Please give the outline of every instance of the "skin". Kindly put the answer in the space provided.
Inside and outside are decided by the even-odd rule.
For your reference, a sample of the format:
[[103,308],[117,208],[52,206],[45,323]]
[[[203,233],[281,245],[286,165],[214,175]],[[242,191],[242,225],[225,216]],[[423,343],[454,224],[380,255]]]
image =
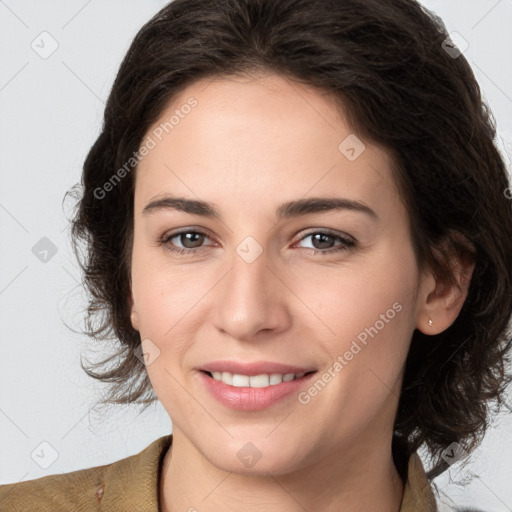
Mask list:
[[[132,270],[132,324],[150,344],[156,357],[146,367],[155,392],[173,421],[173,445],[166,455],[160,486],[161,511],[266,511],[270,512],[321,511],[363,511],[399,511],[404,489],[391,455],[391,438],[405,362],[414,328],[431,335],[445,330],[456,319],[467,293],[472,267],[460,265],[459,290],[418,269],[411,242],[408,217],[392,176],[390,158],[384,149],[363,140],[366,149],[352,162],[337,147],[353,131],[330,96],[276,75],[261,75],[250,78],[203,80],[190,85],[169,104],[149,133],[193,97],[199,102],[141,161],[136,172]],[[196,368],[215,359],[266,360],[317,368],[319,376],[327,372],[363,330],[373,325],[397,302],[403,307],[344,367],[307,405],[292,396],[263,411],[245,412],[229,409],[218,403],[201,385]],[[378,218],[353,210],[322,211],[280,221],[274,212],[282,202],[312,197],[344,197],[362,202],[376,212]],[[145,204],[165,193],[211,202],[219,209],[223,219],[207,218],[171,209],[142,214]],[[329,254],[312,253],[340,246],[341,240],[328,237],[322,247],[311,234],[328,229],[356,240],[356,247]],[[235,250],[250,235],[263,251],[249,264]],[[244,465],[236,454],[249,441],[257,447],[262,458],[250,468]],[[191,227],[209,233],[194,243],[182,235],[160,244],[161,240],[177,229]],[[168,248],[200,247],[196,256],[173,254]]]

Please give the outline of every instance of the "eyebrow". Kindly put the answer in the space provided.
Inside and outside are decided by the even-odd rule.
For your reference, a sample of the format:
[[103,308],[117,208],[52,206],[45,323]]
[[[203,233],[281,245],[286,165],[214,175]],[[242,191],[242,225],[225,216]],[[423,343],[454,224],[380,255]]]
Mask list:
[[[296,217],[313,213],[338,210],[347,210],[364,213],[377,220],[378,216],[375,211],[360,201],[337,197],[311,197],[283,203],[276,210],[276,216],[281,219]],[[149,202],[142,211],[142,215],[148,215],[159,211],[172,210],[181,211],[190,214],[211,218],[221,219],[222,217],[219,211],[213,204],[208,202],[169,195],[165,195]]]

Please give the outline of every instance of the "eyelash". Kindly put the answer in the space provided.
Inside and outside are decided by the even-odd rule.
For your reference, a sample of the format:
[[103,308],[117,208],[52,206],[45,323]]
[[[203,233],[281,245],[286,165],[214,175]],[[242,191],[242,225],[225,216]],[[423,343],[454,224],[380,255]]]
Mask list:
[[[323,250],[306,248],[313,252],[314,255],[319,254],[325,255],[348,250],[356,246],[356,242],[348,238],[343,237],[336,233],[329,230],[310,231],[300,239],[299,242],[308,237],[317,234],[321,234],[330,236],[342,242],[338,247]],[[186,233],[191,233],[203,235],[208,238],[209,238],[207,233],[199,229],[193,229],[188,228],[174,232],[162,238],[159,245],[164,245],[167,250],[180,255],[190,255],[195,256],[202,247],[192,249],[172,247],[169,243],[170,241],[180,235]]]

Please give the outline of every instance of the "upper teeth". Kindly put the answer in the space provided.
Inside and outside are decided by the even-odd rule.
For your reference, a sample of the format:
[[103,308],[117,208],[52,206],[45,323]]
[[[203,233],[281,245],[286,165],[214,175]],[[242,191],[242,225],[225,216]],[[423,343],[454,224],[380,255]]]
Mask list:
[[267,374],[263,374],[255,376],[250,376],[239,374],[234,374],[226,372],[213,371],[215,372],[211,372],[214,379],[235,387],[267,387],[270,385],[274,385],[289,381],[303,377],[305,373],[294,374],[294,373],[283,374],[277,373]]

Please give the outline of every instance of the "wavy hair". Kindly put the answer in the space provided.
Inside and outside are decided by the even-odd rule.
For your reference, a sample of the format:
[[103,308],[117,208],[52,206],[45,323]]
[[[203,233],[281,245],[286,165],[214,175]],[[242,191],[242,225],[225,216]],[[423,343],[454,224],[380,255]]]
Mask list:
[[[275,73],[334,95],[356,134],[387,149],[393,157],[393,174],[409,215],[411,237],[419,269],[431,268],[439,278],[455,282],[451,262],[454,255],[476,262],[466,300],[454,324],[438,335],[428,336],[415,329],[412,336],[394,427],[392,451],[400,475],[406,475],[406,462],[410,454],[425,444],[434,463],[428,477],[432,479],[447,468],[441,452],[455,441],[470,453],[481,442],[487,428],[490,401],[503,405],[506,386],[512,379],[506,370],[512,342],[509,323],[512,312],[512,209],[506,193],[510,186],[504,162],[495,144],[496,122],[481,96],[480,88],[466,58],[445,52],[448,33],[440,18],[413,0],[176,0],[167,5],[140,29],[123,59],[106,104],[102,129],[85,160],[81,181],[70,192],[78,199],[71,225],[72,242],[89,296],[86,319],[86,335],[118,346],[106,360],[81,367],[91,376],[109,384],[109,393],[103,403],[136,403],[148,405],[156,400],[145,367],[135,352],[142,340],[130,321],[130,274],[133,237],[133,202],[137,152],[145,135],[177,93],[195,81],[208,77],[251,76],[257,73]],[[125,173],[106,191],[105,184],[124,167]]]

